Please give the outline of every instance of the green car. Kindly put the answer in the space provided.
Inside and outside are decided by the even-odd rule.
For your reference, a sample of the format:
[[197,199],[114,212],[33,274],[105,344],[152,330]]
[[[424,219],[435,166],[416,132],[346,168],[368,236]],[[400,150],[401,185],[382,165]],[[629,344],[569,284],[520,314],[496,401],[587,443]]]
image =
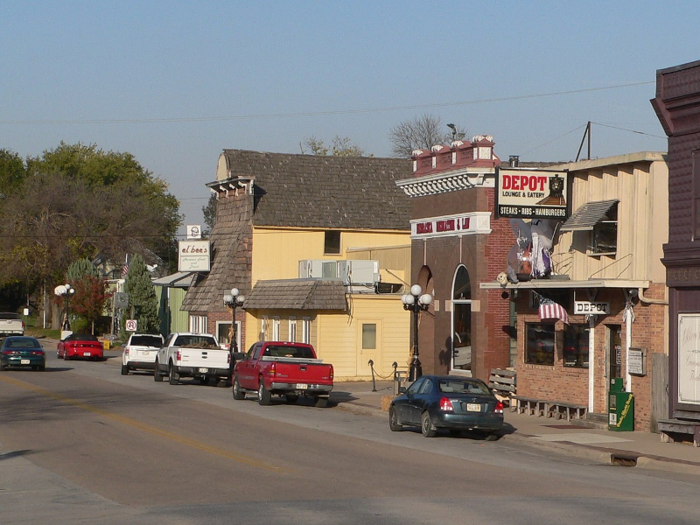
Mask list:
[[3,371],[10,367],[17,368],[30,368],[33,370],[45,370],[46,358],[45,352],[37,339],[33,337],[21,336],[9,336],[4,339],[0,348],[0,371]]

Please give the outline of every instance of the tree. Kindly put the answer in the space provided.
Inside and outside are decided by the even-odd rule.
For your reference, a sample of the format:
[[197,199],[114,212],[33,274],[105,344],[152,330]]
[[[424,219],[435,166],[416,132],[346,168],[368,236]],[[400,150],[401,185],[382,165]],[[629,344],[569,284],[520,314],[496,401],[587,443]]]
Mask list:
[[436,145],[449,143],[454,139],[463,139],[467,132],[460,128],[449,126],[453,129],[449,133],[443,130],[448,126],[444,126],[440,117],[425,114],[410,120],[401,122],[389,131],[389,137],[392,144],[392,153],[395,157],[410,158],[414,150],[421,149],[429,149]]
[[358,157],[365,156],[364,150],[352,142],[350,138],[346,137],[342,138],[336,135],[328,147],[322,139],[318,139],[314,136],[306,138],[300,145],[302,154],[307,154],[307,148],[311,155],[321,156]]
[[83,280],[87,276],[93,276],[98,278],[100,277],[99,272],[97,269],[88,258],[82,258],[70,264],[67,270],[66,275],[67,283],[75,284]]
[[73,285],[75,292],[74,296],[71,301],[72,311],[76,314],[84,318],[86,322],[91,328],[91,332],[94,336],[95,330],[95,323],[103,317],[108,302],[112,296],[112,292],[107,290],[105,281],[97,276],[88,273],[83,275],[83,277]]
[[210,235],[216,221],[216,215],[218,202],[216,194],[212,193],[208,201],[207,205],[202,207],[202,211],[204,219],[205,224],[205,228],[202,234],[204,238],[208,238]]
[[[150,274],[147,269],[143,258],[138,254],[133,256],[129,264],[128,272],[125,280],[124,291],[129,295],[129,303],[128,310],[130,319],[137,319],[138,331],[142,333],[158,333],[160,322],[158,315],[158,304],[154,287],[151,280]],[[126,319],[122,319],[122,330],[124,330]]]
[[0,149],[0,199],[14,192],[18,186],[20,186],[27,174],[24,162],[16,153],[6,149]]

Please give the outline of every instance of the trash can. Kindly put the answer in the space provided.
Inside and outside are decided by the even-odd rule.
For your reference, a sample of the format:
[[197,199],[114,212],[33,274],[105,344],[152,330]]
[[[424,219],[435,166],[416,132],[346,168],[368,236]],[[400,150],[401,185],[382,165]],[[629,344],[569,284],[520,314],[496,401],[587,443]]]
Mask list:
[[624,383],[622,378],[615,378],[611,380],[609,395],[609,399],[608,414],[609,422],[608,426],[609,430],[618,431],[634,431],[634,397],[632,393],[623,391],[623,387]]

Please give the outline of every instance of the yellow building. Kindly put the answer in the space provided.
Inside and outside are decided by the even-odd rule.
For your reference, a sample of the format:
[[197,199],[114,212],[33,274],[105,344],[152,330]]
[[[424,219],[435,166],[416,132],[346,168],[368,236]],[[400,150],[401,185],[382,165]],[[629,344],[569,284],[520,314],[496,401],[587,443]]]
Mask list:
[[190,288],[182,306],[194,320],[189,326],[217,334],[225,340],[232,313],[223,306],[223,295],[234,286],[247,298],[236,314],[239,349],[244,350],[258,340],[286,340],[312,343],[320,358],[334,365],[336,379],[366,379],[371,377],[370,359],[377,374],[387,378],[393,371],[393,363],[405,370],[410,352],[410,313],[403,310],[400,298],[410,267],[410,202],[393,182],[410,175],[410,161],[401,159],[325,157],[225,150],[219,158],[216,181],[208,184],[218,197],[217,220],[211,235],[211,272],[199,276]]

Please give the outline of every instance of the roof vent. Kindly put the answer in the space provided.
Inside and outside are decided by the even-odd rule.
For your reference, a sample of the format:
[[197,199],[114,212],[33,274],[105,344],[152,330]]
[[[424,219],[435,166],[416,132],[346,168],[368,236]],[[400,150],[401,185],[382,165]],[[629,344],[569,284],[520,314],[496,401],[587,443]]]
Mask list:
[[514,168],[519,167],[519,156],[517,155],[510,155],[509,158],[509,167]]

